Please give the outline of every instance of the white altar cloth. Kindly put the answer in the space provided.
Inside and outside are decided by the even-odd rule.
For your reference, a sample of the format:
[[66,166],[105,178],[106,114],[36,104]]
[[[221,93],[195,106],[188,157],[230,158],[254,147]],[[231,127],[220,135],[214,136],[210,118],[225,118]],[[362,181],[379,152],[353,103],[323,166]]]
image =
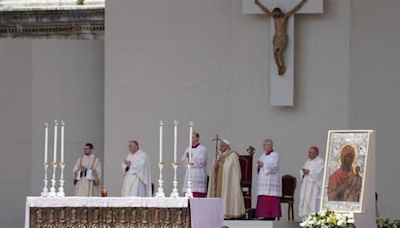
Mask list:
[[189,206],[189,199],[184,197],[176,198],[164,198],[142,197],[27,197],[26,201],[25,220],[25,228],[29,228],[29,221],[30,211],[29,213],[31,207],[144,207],[167,208],[185,208]]

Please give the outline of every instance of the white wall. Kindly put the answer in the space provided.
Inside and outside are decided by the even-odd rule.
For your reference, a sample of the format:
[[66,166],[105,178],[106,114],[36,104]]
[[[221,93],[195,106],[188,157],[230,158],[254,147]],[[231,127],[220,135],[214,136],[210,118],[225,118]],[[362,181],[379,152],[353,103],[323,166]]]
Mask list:
[[32,92],[32,76],[31,78],[32,64],[31,58],[32,52],[30,41],[0,40],[0,114],[0,152],[1,156],[0,163],[0,184],[1,188],[0,201],[0,221],[1,227],[23,227],[24,213],[25,197],[29,191],[31,180],[29,175],[31,166],[31,145],[32,123],[31,119],[32,113],[32,104],[31,100]]
[[399,219],[399,200],[400,184],[398,174],[400,173],[398,143],[400,124],[398,120],[400,115],[400,91],[398,87],[400,83],[399,71],[400,61],[399,55],[400,49],[398,42],[400,38],[400,28],[398,24],[400,16],[397,12],[400,7],[400,2],[386,0],[377,2],[372,0],[356,0],[352,4],[351,56],[350,99],[350,128],[365,128],[376,129],[376,181],[379,198],[379,210],[381,217],[390,217],[394,219]]
[[[41,165],[43,161],[43,141],[44,133],[43,122],[58,119],[63,119],[67,122],[65,151],[66,153],[65,188],[67,195],[73,194],[73,187],[71,177],[71,166],[82,153],[82,145],[88,141],[95,143],[95,152],[103,159],[104,89],[104,42],[98,41],[36,40],[32,41],[20,40],[0,40],[0,95],[1,116],[0,121],[0,149],[2,157],[0,161],[0,184],[1,188],[0,227],[22,227],[24,220],[25,197],[29,195],[35,196],[40,195],[43,182],[43,170]],[[52,152],[52,139],[49,151]],[[52,130],[49,138],[52,138]]]
[[[65,138],[65,158],[66,162],[65,173],[66,182],[65,189],[67,195],[74,195],[74,188],[72,181],[72,168],[78,158],[82,156],[82,147],[87,142],[94,143],[94,153],[103,161],[104,98],[104,41],[45,40],[34,40],[33,45],[32,58],[33,62],[32,107],[32,134],[33,140],[32,151],[34,155],[32,159],[32,180],[42,180],[42,169],[39,165],[43,158],[43,140],[44,134],[43,125],[44,121],[62,120],[66,121]],[[32,193],[39,193],[43,184],[39,182],[32,182]],[[49,152],[53,151],[53,130],[51,126]],[[51,153],[48,158],[53,158]]]
[[[203,142],[209,151],[209,162],[214,155],[214,145],[210,140],[218,133],[232,141],[234,149],[244,153],[249,144],[257,147],[257,158],[261,152],[261,143],[267,136],[276,140],[276,150],[281,154],[282,174],[289,173],[295,175],[305,160],[308,146],[318,143],[324,151],[327,129],[348,127],[348,101],[350,6],[349,1],[327,1],[325,15],[299,16],[296,25],[296,106],[292,108],[274,108],[269,106],[269,53],[271,49],[269,17],[242,15],[240,0],[196,0],[184,1],[180,0],[156,1],[137,0],[133,1],[114,1],[107,3],[106,26],[105,139],[105,181],[111,195],[119,195],[122,183],[122,175],[119,167],[127,152],[127,139],[137,138],[152,160],[153,183],[157,182],[157,167],[158,123],[160,119],[168,121],[165,152],[172,154],[172,119],[178,119],[183,123],[179,146],[181,152],[187,144],[187,126],[189,120],[194,120]],[[171,187],[172,167],[166,166],[166,193],[170,192]],[[173,158],[167,157],[167,165]]]

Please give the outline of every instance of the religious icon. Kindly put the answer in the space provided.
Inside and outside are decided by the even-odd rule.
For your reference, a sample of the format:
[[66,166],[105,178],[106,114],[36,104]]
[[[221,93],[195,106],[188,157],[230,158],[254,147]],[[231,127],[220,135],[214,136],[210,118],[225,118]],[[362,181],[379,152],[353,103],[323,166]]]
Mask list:
[[372,131],[364,130],[358,130],[354,131],[329,131],[326,159],[322,197],[321,208],[327,208],[339,212],[347,212],[358,213],[362,212],[363,196],[364,183],[366,175],[368,154],[370,149],[370,136]]
[[357,164],[358,149],[356,145],[349,144],[345,144],[340,151],[340,158],[339,163],[341,164],[339,168],[329,177],[328,186],[328,201],[345,201],[358,202],[361,191],[362,180],[359,174],[360,168]]

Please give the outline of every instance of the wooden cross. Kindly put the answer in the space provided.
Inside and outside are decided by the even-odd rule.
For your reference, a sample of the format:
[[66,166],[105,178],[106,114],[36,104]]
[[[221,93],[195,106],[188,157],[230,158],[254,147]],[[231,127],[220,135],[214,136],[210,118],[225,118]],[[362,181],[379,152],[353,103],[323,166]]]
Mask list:
[[[294,15],[289,18],[287,30],[288,40],[287,47],[285,53],[285,60],[286,70],[283,75],[279,75],[277,66],[274,59],[273,50],[270,51],[271,55],[271,61],[270,100],[270,104],[273,106],[294,106]],[[275,8],[280,8],[285,13],[294,8],[301,0],[261,0],[259,1],[271,11]],[[323,13],[323,0],[308,0],[295,14],[312,14]],[[243,13],[248,14],[266,14],[255,4],[254,0],[242,0],[243,8]],[[274,19],[271,17],[271,38],[270,42],[272,48],[272,38],[275,33]]]

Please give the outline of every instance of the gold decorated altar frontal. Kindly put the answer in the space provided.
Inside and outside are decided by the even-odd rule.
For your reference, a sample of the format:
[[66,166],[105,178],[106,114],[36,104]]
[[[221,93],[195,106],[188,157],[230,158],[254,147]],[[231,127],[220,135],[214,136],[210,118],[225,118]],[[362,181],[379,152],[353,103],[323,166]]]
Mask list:
[[183,228],[190,227],[190,214],[188,208],[156,208],[120,207],[31,207],[29,212],[30,214],[29,227],[34,228],[108,228],[129,228],[133,227],[138,228],[164,228],[168,227],[175,228]]
[[25,220],[25,228],[128,228],[132,227],[139,228],[165,228],[163,227],[183,228],[190,227],[189,199],[181,197],[177,198],[132,197],[27,197],[26,203]]

